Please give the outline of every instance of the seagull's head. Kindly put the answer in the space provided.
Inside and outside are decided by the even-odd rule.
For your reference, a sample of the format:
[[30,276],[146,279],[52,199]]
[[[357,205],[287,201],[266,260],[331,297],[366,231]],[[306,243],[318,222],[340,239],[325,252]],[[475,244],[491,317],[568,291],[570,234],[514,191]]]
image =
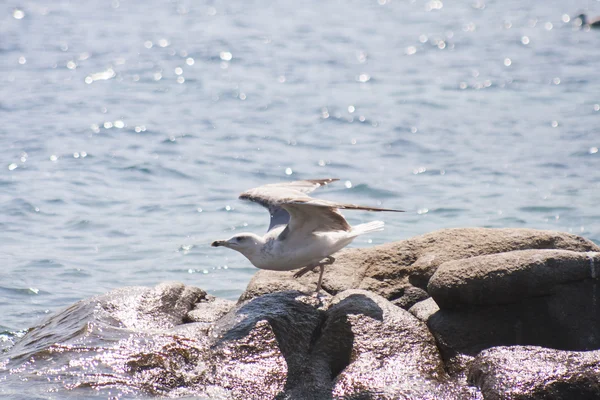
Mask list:
[[265,241],[262,237],[257,235],[253,233],[239,233],[226,240],[219,240],[212,242],[211,247],[218,247],[223,246],[237,251],[245,255],[250,254],[261,248]]

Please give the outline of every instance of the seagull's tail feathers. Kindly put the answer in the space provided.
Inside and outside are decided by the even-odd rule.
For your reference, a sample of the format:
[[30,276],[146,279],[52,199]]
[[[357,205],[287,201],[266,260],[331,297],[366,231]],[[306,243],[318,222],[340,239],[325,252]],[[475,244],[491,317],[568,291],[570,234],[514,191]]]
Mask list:
[[351,232],[352,236],[356,236],[384,230],[384,221],[373,221],[371,222],[353,226]]

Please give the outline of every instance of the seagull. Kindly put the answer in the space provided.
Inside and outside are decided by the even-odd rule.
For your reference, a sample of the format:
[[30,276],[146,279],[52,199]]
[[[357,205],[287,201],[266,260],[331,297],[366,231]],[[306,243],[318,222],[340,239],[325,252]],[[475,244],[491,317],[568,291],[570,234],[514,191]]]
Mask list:
[[312,198],[308,194],[320,187],[340,179],[328,178],[296,181],[264,185],[242,193],[238,198],[258,203],[267,208],[270,214],[270,223],[267,233],[263,236],[252,233],[239,233],[226,240],[216,240],[210,245],[216,247],[223,246],[239,252],[247,258],[255,267],[266,270],[285,271],[300,269],[293,277],[298,278],[318,267],[320,271],[316,292],[317,296],[321,289],[324,267],[333,263],[335,259],[332,255],[352,242],[357,236],[383,230],[384,222],[377,221],[351,226],[338,210],[342,209],[376,211],[402,212],[402,210],[379,208],[340,203]]

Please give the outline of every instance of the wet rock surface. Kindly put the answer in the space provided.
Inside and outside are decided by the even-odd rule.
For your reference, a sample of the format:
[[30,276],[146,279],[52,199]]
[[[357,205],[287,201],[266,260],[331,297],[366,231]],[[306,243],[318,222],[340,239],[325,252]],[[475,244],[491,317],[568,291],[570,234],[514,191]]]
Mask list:
[[468,381],[480,387],[485,399],[495,400],[504,399],[600,399],[600,351],[580,352],[574,352],[562,351],[537,347],[516,347],[498,347],[484,351],[476,357],[470,368]]
[[61,385],[69,390],[66,398],[80,398],[99,391],[126,397],[146,395],[230,399],[495,399],[600,398],[600,314],[598,307],[598,271],[600,248],[585,239],[563,233],[517,229],[474,229],[446,230],[370,249],[348,250],[338,254],[336,263],[326,271],[324,288],[329,292],[318,298],[313,295],[316,273],[294,280],[291,273],[258,272],[238,302],[214,298],[201,289],[171,282],[151,288],[124,288],[76,303],[33,328],[0,359],[0,378],[26,380],[32,385]]

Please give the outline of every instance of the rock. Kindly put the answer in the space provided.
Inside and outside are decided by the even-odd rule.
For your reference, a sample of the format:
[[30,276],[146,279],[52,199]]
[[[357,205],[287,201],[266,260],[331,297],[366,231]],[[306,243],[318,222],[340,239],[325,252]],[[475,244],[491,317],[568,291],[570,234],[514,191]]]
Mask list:
[[315,346],[315,353],[331,354],[347,354],[346,368],[341,368],[343,364],[330,363],[334,375],[339,372],[334,381],[333,394],[335,398],[362,399],[388,399],[411,398],[460,399],[477,398],[474,392],[450,382],[433,338],[422,323],[405,310],[394,306],[388,301],[379,296],[363,290],[349,290],[336,295],[333,299],[321,336]]
[[199,288],[187,286],[177,282],[164,282],[153,288],[139,287],[130,287],[120,288],[103,295],[80,301],[60,312],[49,317],[38,326],[31,328],[28,332],[11,350],[13,357],[25,357],[29,354],[34,354],[58,343],[69,343],[83,337],[93,336],[104,330],[109,330],[114,333],[116,329],[123,329],[147,332],[165,330],[182,323],[195,304],[206,296],[206,292]]
[[427,299],[419,302],[412,306],[408,311],[421,321],[427,322],[430,317],[434,314],[440,310],[439,307],[431,297]]
[[[323,284],[324,290],[333,295],[344,290],[356,288],[368,290],[380,295],[406,309],[423,299],[430,278],[441,264],[450,261],[491,254],[530,249],[559,249],[579,252],[600,251],[600,247],[588,240],[575,235],[560,232],[526,229],[455,228],[442,230],[405,240],[364,249],[345,249],[335,254],[336,260],[332,266],[326,267]],[[288,272],[261,271],[257,272],[240,299],[242,301],[264,294],[284,290],[297,290],[309,293],[315,289],[319,271],[307,274],[298,280],[293,278],[294,271]]]
[[561,250],[524,250],[477,257],[442,264],[431,279],[429,285],[430,294],[441,309],[433,313],[421,313],[435,337],[447,362],[459,354],[474,356],[482,350],[496,346],[519,345],[535,345],[566,350],[588,350],[600,348],[600,309],[597,301],[600,296],[600,285],[596,278],[596,266],[600,264],[600,253],[583,253]]
[[513,346],[515,347],[498,347],[484,351],[476,357],[469,371],[469,381],[480,388],[486,400],[517,399],[529,400],[544,399],[568,400],[573,399],[600,399],[600,351],[582,352],[572,352],[534,347]]
[[447,262],[440,265],[430,280],[428,286],[428,292],[442,309],[455,308],[472,305],[488,305],[517,303],[524,299],[554,294],[562,285],[589,279],[595,279],[600,272],[600,253],[586,253],[563,250],[523,250],[494,254]]
[[185,317],[184,322],[192,322],[213,323],[225,315],[237,304],[233,301],[214,297],[215,296],[206,295],[202,300],[195,304],[194,309],[188,312]]

